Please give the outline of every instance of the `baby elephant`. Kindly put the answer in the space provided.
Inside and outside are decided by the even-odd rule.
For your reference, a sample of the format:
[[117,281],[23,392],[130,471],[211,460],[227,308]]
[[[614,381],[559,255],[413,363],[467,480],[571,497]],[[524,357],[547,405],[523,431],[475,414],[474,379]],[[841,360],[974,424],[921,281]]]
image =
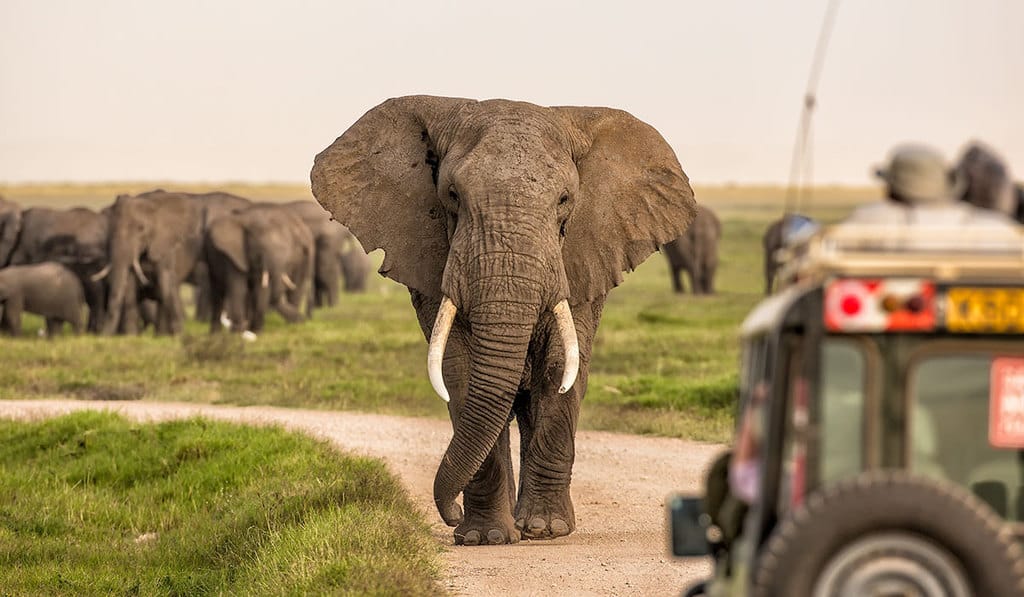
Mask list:
[[77,276],[64,266],[54,262],[46,262],[38,264],[8,267],[0,270],[0,303],[3,307],[3,314],[0,320],[0,329],[5,333],[16,336],[21,334],[21,315],[24,310],[46,317],[46,330],[48,337],[60,334],[64,322],[70,323],[76,335],[82,331],[82,312],[85,302],[83,289]]
[[721,235],[721,225],[719,219],[711,209],[702,205],[698,205],[694,220],[683,235],[661,247],[669,262],[674,291],[678,293],[684,292],[680,274],[684,269],[689,276],[691,289],[694,294],[714,294],[714,278],[718,263],[718,245]]

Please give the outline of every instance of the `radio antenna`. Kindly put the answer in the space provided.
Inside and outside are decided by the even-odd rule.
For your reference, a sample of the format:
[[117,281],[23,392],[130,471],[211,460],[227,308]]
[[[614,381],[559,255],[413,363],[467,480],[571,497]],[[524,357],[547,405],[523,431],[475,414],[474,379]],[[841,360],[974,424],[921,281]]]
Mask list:
[[816,92],[829,42],[841,0],[830,0],[827,6],[824,18],[817,41],[805,94],[792,155],[789,179],[786,194],[784,216],[802,209],[804,196],[811,198],[813,178],[813,152],[812,115],[817,103]]

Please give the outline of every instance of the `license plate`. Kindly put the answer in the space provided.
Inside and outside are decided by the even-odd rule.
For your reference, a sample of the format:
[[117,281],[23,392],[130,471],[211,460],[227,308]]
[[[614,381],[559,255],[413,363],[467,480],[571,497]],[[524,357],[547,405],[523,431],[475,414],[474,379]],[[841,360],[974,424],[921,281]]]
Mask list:
[[998,333],[1003,334],[1024,333],[1024,288],[950,288],[946,294],[945,301],[945,323],[948,331],[961,333]]

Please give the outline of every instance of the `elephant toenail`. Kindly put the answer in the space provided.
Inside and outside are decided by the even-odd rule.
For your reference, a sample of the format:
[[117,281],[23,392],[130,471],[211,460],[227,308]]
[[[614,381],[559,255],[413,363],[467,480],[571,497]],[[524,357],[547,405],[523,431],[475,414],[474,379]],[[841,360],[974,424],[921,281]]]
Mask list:
[[525,519],[517,519],[515,522],[515,526],[518,530],[522,531],[525,527]]
[[500,530],[496,529],[492,529],[488,531],[487,536],[488,542],[492,545],[498,545],[506,543],[505,536]]
[[545,530],[547,526],[546,521],[542,518],[536,517],[531,519],[529,525],[529,531],[535,534],[539,533]]
[[551,521],[550,525],[553,536],[563,536],[569,534],[569,528],[566,522],[559,519],[555,519]]
[[464,544],[470,546],[475,546],[480,544],[480,535],[479,531],[471,530],[466,533],[464,537]]

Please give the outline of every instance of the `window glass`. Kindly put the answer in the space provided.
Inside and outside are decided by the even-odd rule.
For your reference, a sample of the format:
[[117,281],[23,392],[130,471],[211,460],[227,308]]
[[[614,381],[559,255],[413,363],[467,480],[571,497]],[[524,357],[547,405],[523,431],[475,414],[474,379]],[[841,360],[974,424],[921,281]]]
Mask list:
[[822,375],[820,398],[820,476],[822,483],[828,483],[861,471],[863,464],[863,423],[865,396],[865,358],[862,350],[855,342],[834,338],[826,338],[823,344],[821,367]]
[[988,503],[1001,515],[1011,520],[1021,521],[1024,478],[1021,450],[993,447],[989,441],[990,384],[993,360],[990,354],[938,355],[922,359],[912,371],[910,377],[911,399],[909,461],[910,469],[919,474],[950,481],[967,488]]

